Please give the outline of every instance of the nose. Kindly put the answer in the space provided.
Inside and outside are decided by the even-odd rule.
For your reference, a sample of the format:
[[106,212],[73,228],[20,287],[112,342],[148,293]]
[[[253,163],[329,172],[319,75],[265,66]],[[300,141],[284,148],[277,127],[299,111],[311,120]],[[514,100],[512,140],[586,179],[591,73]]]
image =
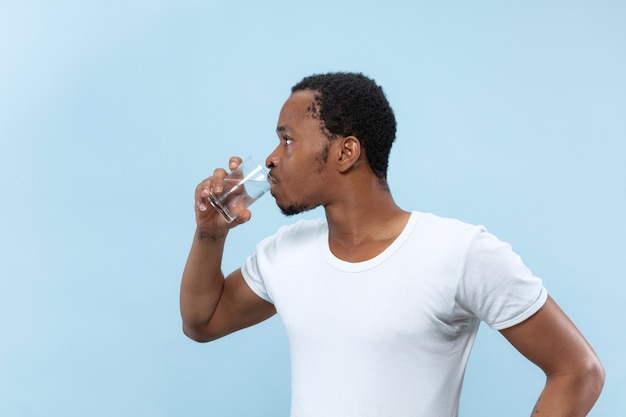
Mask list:
[[276,167],[278,159],[276,154],[276,150],[275,150],[267,156],[265,163],[267,168],[270,169]]

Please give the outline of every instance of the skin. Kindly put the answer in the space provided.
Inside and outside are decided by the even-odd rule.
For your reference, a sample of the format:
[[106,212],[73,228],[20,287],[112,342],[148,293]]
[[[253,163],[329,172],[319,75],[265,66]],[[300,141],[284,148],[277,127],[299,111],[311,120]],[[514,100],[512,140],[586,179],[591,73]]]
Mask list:
[[[396,205],[386,186],[372,172],[358,138],[351,136],[329,140],[322,130],[323,124],[308,111],[315,95],[310,91],[300,91],[292,94],[281,109],[277,129],[279,144],[266,160],[272,178],[271,192],[282,211],[288,214],[323,206],[329,226],[329,246],[335,256],[349,262],[358,262],[373,258],[389,246],[405,227],[410,214]],[[276,313],[274,306],[254,294],[245,282],[239,268],[224,279],[221,266],[225,240],[230,229],[249,220],[252,214],[248,210],[232,223],[228,223],[205,202],[210,190],[221,193],[225,169],[216,169],[212,175],[197,186],[195,193],[196,232],[184,271],[181,286],[180,301],[184,334],[199,342],[208,342],[267,319]],[[546,384],[531,416],[572,417],[585,416],[598,398],[604,382],[604,371],[598,358],[583,336],[553,300],[549,298],[545,305],[526,321],[500,332],[513,346],[546,373]],[[228,168],[233,169],[241,163],[241,158],[232,157]]]

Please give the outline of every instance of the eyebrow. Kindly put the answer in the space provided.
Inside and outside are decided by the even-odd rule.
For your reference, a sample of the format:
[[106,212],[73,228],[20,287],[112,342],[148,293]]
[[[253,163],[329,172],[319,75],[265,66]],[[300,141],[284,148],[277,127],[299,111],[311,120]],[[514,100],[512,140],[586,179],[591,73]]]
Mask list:
[[285,133],[289,131],[289,129],[286,125],[282,125],[277,127],[276,130],[277,133]]

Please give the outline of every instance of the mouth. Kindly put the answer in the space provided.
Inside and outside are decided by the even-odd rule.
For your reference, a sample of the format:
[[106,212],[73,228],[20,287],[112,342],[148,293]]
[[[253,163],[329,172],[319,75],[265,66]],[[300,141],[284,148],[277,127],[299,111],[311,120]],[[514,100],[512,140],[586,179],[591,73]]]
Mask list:
[[270,172],[267,176],[267,180],[270,185],[270,192],[273,191],[278,182],[277,178]]

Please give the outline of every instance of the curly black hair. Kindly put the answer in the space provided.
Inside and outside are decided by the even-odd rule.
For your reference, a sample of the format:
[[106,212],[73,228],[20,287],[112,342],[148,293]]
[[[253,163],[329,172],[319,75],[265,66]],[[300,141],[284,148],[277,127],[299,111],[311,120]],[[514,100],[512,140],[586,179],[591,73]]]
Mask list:
[[372,79],[360,73],[335,72],[308,76],[292,87],[292,93],[304,90],[311,90],[316,92],[314,105],[310,110],[314,117],[319,117],[322,122],[325,133],[331,138],[353,136],[357,137],[361,143],[371,168],[375,174],[382,182],[386,183],[389,156],[391,148],[396,136],[396,120],[392,109],[381,87]]

